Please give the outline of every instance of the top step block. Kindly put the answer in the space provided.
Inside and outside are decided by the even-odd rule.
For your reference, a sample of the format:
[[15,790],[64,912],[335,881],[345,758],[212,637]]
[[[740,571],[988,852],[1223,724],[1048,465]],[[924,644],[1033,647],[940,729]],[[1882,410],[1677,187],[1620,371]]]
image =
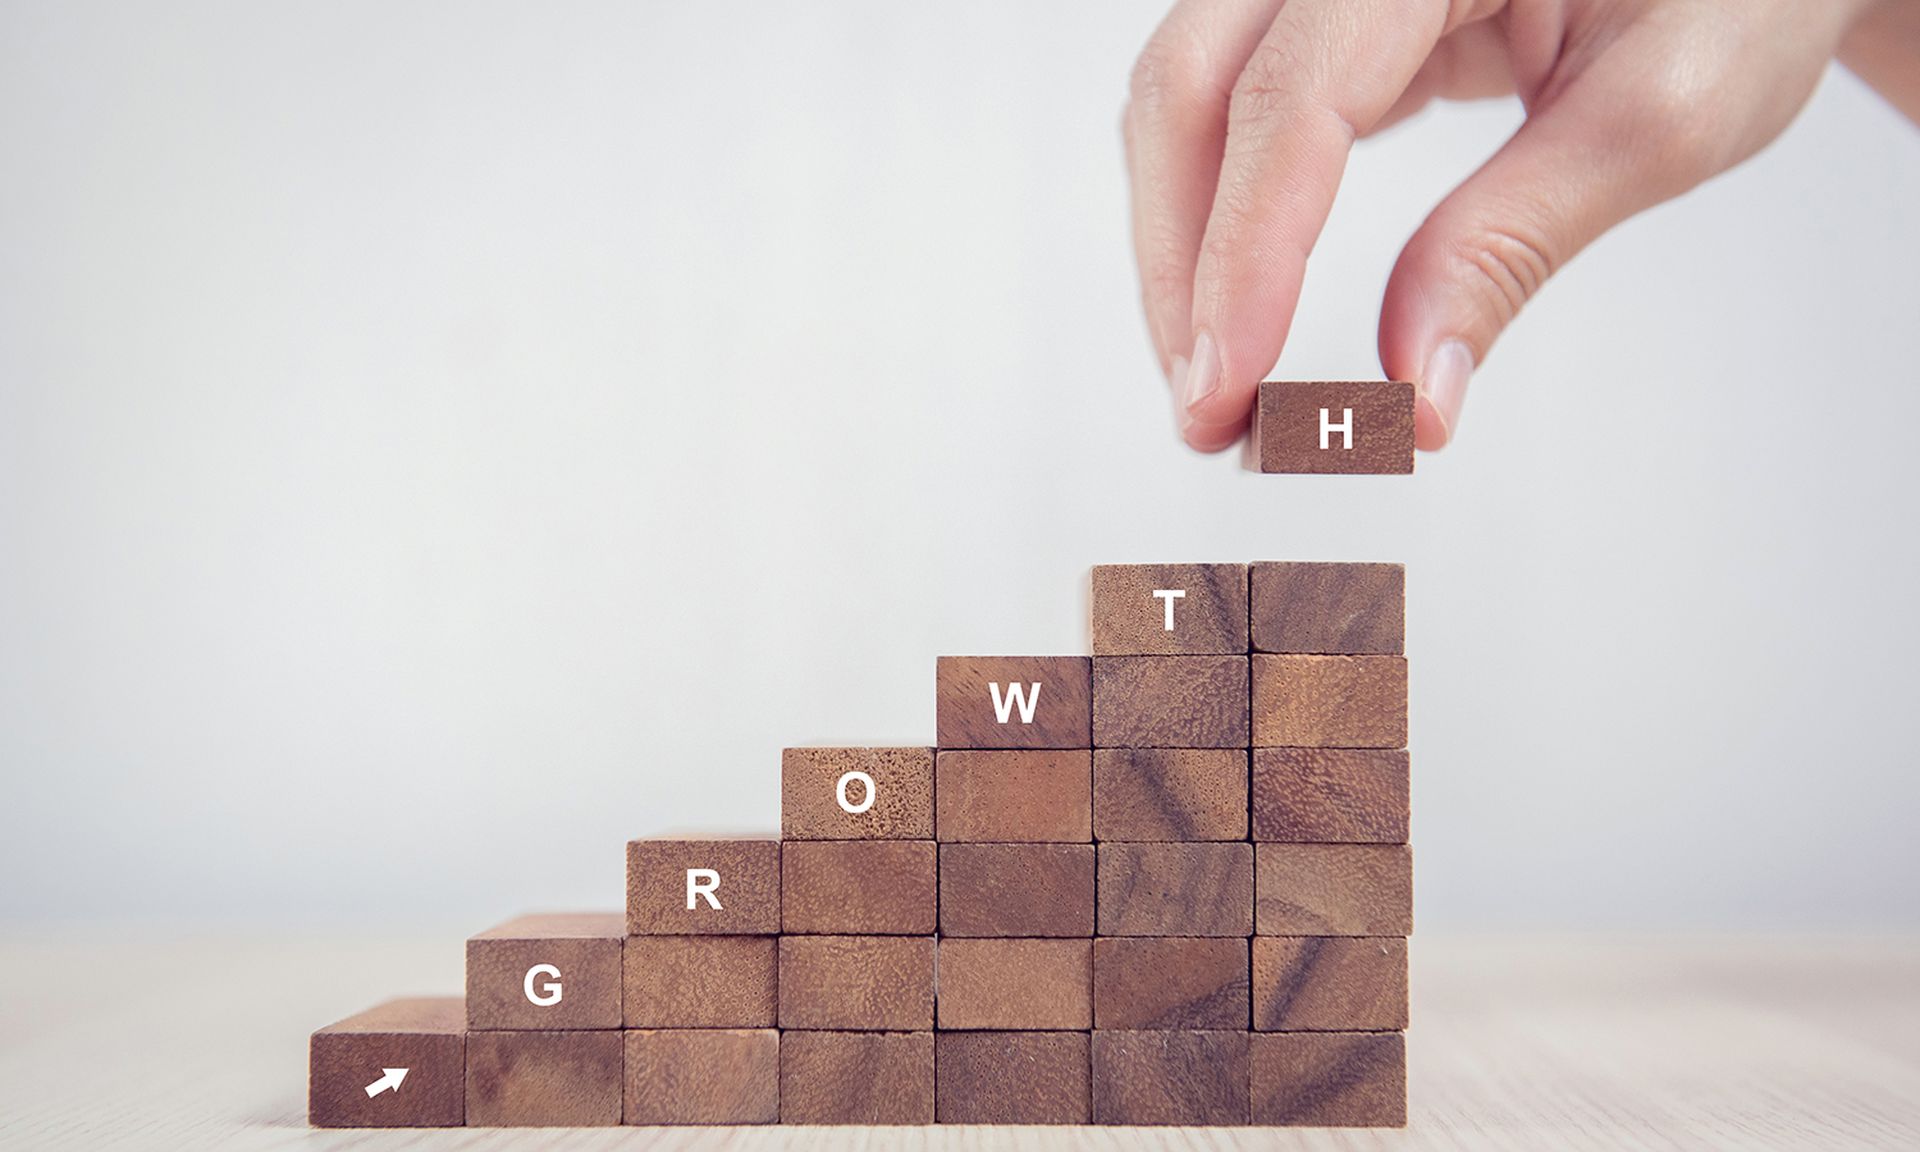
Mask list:
[[1249,648],[1247,565],[1241,564],[1142,564],[1094,566],[1091,583],[1091,634],[1095,656],[1244,654]]
[[1388,563],[1261,562],[1251,565],[1249,581],[1252,650],[1265,653],[1335,655],[1404,655],[1405,567]]
[[1303,382],[1269,381],[1260,384],[1253,434],[1248,443],[1253,462],[1262,473],[1347,474],[1411,474],[1414,467],[1414,385],[1406,382]]
[[1091,662],[1088,657],[950,657],[937,659],[936,743],[943,749],[1090,748],[1092,739]]

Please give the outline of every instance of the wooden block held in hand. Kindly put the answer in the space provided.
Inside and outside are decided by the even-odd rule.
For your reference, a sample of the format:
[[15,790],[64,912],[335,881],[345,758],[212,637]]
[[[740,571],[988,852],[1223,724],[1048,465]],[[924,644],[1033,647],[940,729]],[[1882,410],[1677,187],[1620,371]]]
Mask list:
[[1407,743],[1407,663],[1402,656],[1253,655],[1252,659],[1252,744],[1263,747],[1403,748]]
[[[317,1127],[458,1127],[465,1123],[465,1071],[466,1009],[460,997],[394,999],[318,1030],[311,1036],[309,1058],[309,1123]],[[404,1069],[397,1083],[387,1069]]]
[[1094,1027],[1101,1029],[1160,1030],[1230,1030],[1247,1028],[1250,1008],[1249,956],[1246,938],[1146,937],[1101,937],[1094,940]]
[[1094,932],[1095,892],[1095,846],[1088,844],[943,844],[939,846],[940,930],[942,936],[985,937],[1091,937]]
[[1267,381],[1260,384],[1251,442],[1261,472],[1325,474],[1411,474],[1414,466],[1414,385],[1407,382],[1311,382]]
[[1104,843],[1098,845],[1098,933],[1103,936],[1248,936],[1253,930],[1254,882],[1253,846],[1243,842],[1193,843]]
[[1100,747],[1245,748],[1249,743],[1249,664],[1246,656],[1120,656],[1095,658],[1093,666],[1093,741]]
[[1245,839],[1248,829],[1248,754],[1242,749],[1129,749],[1096,749],[1093,754],[1093,821],[1095,838],[1105,841],[1193,841]]
[[617,1030],[584,1031],[482,1031],[469,1033],[466,1064],[467,1118],[468,1126],[555,1127],[610,1126],[620,1124],[625,1075],[623,1033]]
[[466,947],[466,1000],[469,1029],[571,1029],[620,1028],[621,1024],[621,954],[625,936],[623,916],[620,912],[539,914],[519,917],[468,939]]
[[632,1125],[772,1124],[779,1121],[779,1032],[772,1029],[739,1030],[705,1029],[697,1030],[630,1030],[625,1032],[624,1124]]
[[1251,797],[1253,839],[1305,843],[1405,843],[1409,828],[1409,759],[1406,750],[1291,748],[1260,748],[1253,750]]
[[1089,1035],[1076,1031],[1029,1031],[1025,1032],[941,1032],[936,1035],[937,1099],[936,1120],[944,1124],[1042,1125],[1085,1124],[1091,1120]]
[[784,1031],[780,1047],[780,1110],[783,1124],[826,1125],[925,1125],[935,1122],[935,1039],[932,1032],[885,1032]]
[[1404,566],[1386,563],[1262,562],[1250,567],[1251,643],[1255,652],[1298,654],[1404,654]]
[[1093,1026],[1091,941],[1084,939],[947,938],[938,941],[937,1026],[942,1030],[990,1029],[1001,1030],[1084,1030]]
[[922,747],[810,747],[784,749],[782,756],[781,795],[783,837],[786,841],[860,839],[928,839],[933,837],[933,749]]
[[941,750],[936,761],[937,838],[943,842],[1090,842],[1092,838],[1091,754],[1090,750]]
[[1091,582],[1092,652],[1097,655],[1245,654],[1249,641],[1247,567],[1242,564],[1095,565]]
[[949,657],[937,659],[937,742],[940,748],[1085,748],[1091,746],[1091,670],[1087,657]]
[[780,842],[772,839],[649,839],[628,842],[627,932],[631,935],[741,935],[774,934],[780,930]]
[[860,935],[930,935],[935,931],[937,893],[935,844],[931,841],[873,840],[865,841],[796,841],[782,845],[782,927],[786,933]]
[[1407,845],[1259,843],[1256,847],[1256,903],[1255,930],[1259,935],[1406,936],[1412,932],[1412,855]]
[[934,1027],[935,947],[934,937],[830,936],[784,936],[780,938],[779,1025],[783,1030],[912,1031]]
[[1404,1035],[1396,1032],[1364,1033],[1262,1033],[1250,1038],[1252,1117],[1253,1124],[1328,1127],[1403,1127],[1406,1123],[1406,1071]]
[[623,956],[624,1018],[626,1027],[662,1030],[708,1028],[747,1029],[772,1028],[776,1023],[778,977],[776,937],[770,936],[650,936],[627,938]]
[[1091,1060],[1094,1123],[1106,1125],[1246,1125],[1249,1119],[1248,1033],[1244,1031],[1126,1031],[1098,1030],[1092,1033]]
[[1408,946],[1405,937],[1257,937],[1253,939],[1252,952],[1254,1028],[1263,1031],[1381,1031],[1406,1029],[1408,1021]]

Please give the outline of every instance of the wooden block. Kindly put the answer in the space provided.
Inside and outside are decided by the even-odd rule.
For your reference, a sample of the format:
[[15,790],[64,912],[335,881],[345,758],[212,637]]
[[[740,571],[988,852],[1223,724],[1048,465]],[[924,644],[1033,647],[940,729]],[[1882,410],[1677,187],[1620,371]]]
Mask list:
[[1085,1030],[1093,1026],[1092,992],[1093,972],[1091,941],[1083,939],[948,938],[938,942],[937,1012],[939,1029],[1056,1030]]
[[466,1003],[469,1029],[573,1029],[618,1028],[622,1025],[621,974],[624,921],[620,912],[536,914],[517,918],[468,939],[466,950]]
[[1093,743],[1102,747],[1245,748],[1249,743],[1249,664],[1246,656],[1194,656],[1095,657],[1093,668]]
[[1248,945],[1245,938],[1147,937],[1101,937],[1094,940],[1094,1027],[1102,1029],[1157,1030],[1230,1030],[1247,1028],[1250,1010]]
[[1408,845],[1263,843],[1256,845],[1255,930],[1258,935],[1405,936],[1412,934],[1412,857]]
[[1247,567],[1241,564],[1095,565],[1091,582],[1092,651],[1096,655],[1245,654],[1249,646]]
[[1408,1022],[1408,951],[1405,937],[1257,937],[1252,940],[1253,1026],[1260,1031],[1386,1031],[1406,1029]]
[[1253,1123],[1257,1125],[1286,1125],[1328,1127],[1403,1127],[1406,1123],[1406,1068],[1404,1036],[1400,1033],[1261,1033],[1250,1037],[1250,1073]]
[[773,1027],[777,1022],[778,980],[777,940],[774,936],[652,936],[627,938],[623,954],[624,1019],[626,1027],[668,1030],[706,1028],[753,1029]]
[[1258,470],[1267,473],[1356,474],[1411,474],[1414,463],[1414,385],[1406,382],[1309,382],[1267,381],[1260,384],[1251,444],[1256,445]]
[[937,744],[942,748],[1085,748],[1091,745],[1090,663],[1087,657],[940,657],[937,663]]
[[1248,1033],[1244,1031],[1137,1031],[1097,1030],[1092,1033],[1091,1062],[1094,1123],[1106,1125],[1245,1125],[1249,1122]]
[[941,1032],[936,1035],[937,1122],[945,1124],[1038,1125],[1085,1124],[1091,1120],[1089,1035],[1078,1031],[1037,1032]]
[[771,1124],[779,1121],[779,1032],[772,1029],[736,1030],[632,1030],[625,1032],[624,1124],[633,1125],[732,1124]]
[[309,1123],[317,1127],[445,1127],[465,1124],[465,1074],[466,1010],[460,997],[394,999],[318,1030],[311,1036],[309,1056]]
[[631,935],[741,935],[774,934],[780,930],[780,841],[770,839],[654,839],[628,842],[627,932]]
[[1407,742],[1407,663],[1401,656],[1254,655],[1252,659],[1252,744],[1263,747],[1403,748]]
[[624,1034],[616,1030],[582,1030],[578,1031],[484,1031],[468,1033],[466,1069],[467,1121],[469,1126],[514,1127],[578,1127],[618,1125],[621,1121],[624,1080]]
[[869,1032],[783,1031],[780,1049],[780,1111],[783,1124],[832,1125],[925,1125],[935,1122],[935,1052],[933,1032]]
[[1309,843],[1405,843],[1409,836],[1409,759],[1405,750],[1286,748],[1258,748],[1252,753],[1251,818],[1253,839]]
[[1092,937],[1094,929],[1095,893],[1095,848],[1088,844],[943,844],[939,846],[940,931],[943,936],[982,937]]
[[1404,566],[1385,563],[1344,563],[1270,562],[1252,564],[1250,576],[1250,609],[1252,648],[1257,652],[1303,654],[1404,654]]
[[1248,757],[1241,749],[1141,749],[1098,749],[1093,752],[1093,828],[1096,839],[1122,841],[1244,840],[1248,829]]
[[1243,842],[1193,843],[1104,843],[1098,845],[1098,931],[1101,936],[1249,936],[1254,929],[1254,846]]
[[940,751],[936,763],[936,823],[939,841],[948,842],[1090,842],[1092,838],[1091,751],[1084,750]]
[[936,929],[937,859],[933,841],[876,840],[868,841],[799,841],[782,845],[781,900],[783,931],[789,933],[863,935],[931,935]]
[[779,1025],[783,1030],[906,1031],[932,1029],[934,1021],[935,975],[935,942],[933,937],[833,936],[782,936],[779,942]]
[[786,748],[782,755],[781,797],[784,840],[901,839],[928,839],[933,837],[933,748],[893,747],[879,748]]

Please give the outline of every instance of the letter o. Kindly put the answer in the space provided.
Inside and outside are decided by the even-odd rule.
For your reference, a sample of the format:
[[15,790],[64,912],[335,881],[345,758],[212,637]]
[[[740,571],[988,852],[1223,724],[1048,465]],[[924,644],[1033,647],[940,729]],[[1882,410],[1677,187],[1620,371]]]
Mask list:
[[[838,780],[835,791],[837,800],[841,808],[849,814],[863,814],[872,807],[876,798],[876,787],[873,778],[863,771],[853,770],[845,773]],[[865,785],[865,797],[857,804],[851,803],[848,798],[848,783],[857,780]]]

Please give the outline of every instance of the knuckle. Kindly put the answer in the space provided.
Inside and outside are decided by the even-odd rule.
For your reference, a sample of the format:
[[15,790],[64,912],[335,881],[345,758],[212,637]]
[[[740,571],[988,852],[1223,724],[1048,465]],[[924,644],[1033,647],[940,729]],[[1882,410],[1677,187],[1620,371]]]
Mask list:
[[1547,240],[1524,227],[1490,226],[1475,230],[1451,245],[1449,262],[1466,281],[1474,295],[1482,300],[1498,328],[1507,325],[1553,274],[1557,266]]
[[1129,78],[1129,116],[1154,113],[1170,104],[1199,97],[1205,90],[1207,65],[1203,54],[1195,48],[1164,35],[1156,35],[1143,50],[1134,65]]

